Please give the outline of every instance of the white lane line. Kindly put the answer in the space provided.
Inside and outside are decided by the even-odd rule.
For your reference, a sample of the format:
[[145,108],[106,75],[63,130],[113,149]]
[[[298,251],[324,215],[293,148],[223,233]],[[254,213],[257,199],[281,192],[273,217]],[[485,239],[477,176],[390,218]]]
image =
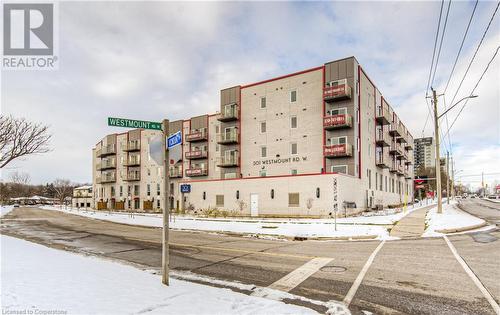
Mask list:
[[494,299],[490,293],[487,289],[481,282],[472,270],[458,253],[454,246],[449,240],[445,234],[443,237],[456,259],[475,284],[479,289],[490,304],[494,310],[497,315],[500,315],[500,307],[498,303]]
[[344,299],[343,302],[346,306],[349,306],[361,283],[366,273],[373,262],[377,254],[385,243],[385,240],[383,240],[372,253],[366,262],[361,271],[358,275],[347,294]]
[[286,292],[288,292],[297,286],[328,263],[334,259],[332,258],[314,258],[282,278],[271,284],[269,288]]

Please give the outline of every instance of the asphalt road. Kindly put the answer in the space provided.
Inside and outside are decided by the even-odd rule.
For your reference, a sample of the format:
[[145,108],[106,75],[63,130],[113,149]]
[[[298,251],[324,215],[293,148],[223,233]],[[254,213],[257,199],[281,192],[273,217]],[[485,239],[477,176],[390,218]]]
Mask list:
[[[495,314],[493,308],[456,259],[443,238],[419,239],[381,242],[377,241],[281,241],[182,231],[170,231],[170,265],[172,269],[225,280],[264,287],[269,286],[317,257],[333,259],[294,288],[289,292],[318,301],[343,301],[374,250],[379,249],[354,295],[349,307],[353,314],[361,314],[363,309],[378,314]],[[161,229],[126,225],[91,219],[59,212],[29,208],[18,208],[1,219],[0,233],[25,239],[52,247],[121,260],[146,269],[159,269],[161,265]],[[498,268],[500,257],[500,229],[492,232],[449,236],[449,240],[498,303],[500,299],[500,274]],[[327,311],[324,306],[294,300],[287,302],[305,305],[321,312]]]
[[477,198],[469,198],[467,199],[460,200],[459,207],[463,210],[471,214],[481,218],[492,224],[494,224],[500,227],[500,203],[494,203],[494,202]]

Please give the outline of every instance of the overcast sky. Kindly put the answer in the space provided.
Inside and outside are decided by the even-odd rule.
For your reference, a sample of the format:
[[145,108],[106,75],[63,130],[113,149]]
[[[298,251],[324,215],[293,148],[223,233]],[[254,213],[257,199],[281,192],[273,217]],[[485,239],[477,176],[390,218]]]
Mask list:
[[[14,170],[29,172],[33,183],[51,182],[56,178],[68,178],[78,183],[91,182],[91,148],[106,134],[123,130],[107,127],[106,118],[112,116],[158,121],[165,117],[174,120],[217,111],[220,89],[269,78],[321,65],[329,61],[354,55],[416,138],[420,137],[428,113],[425,96],[440,2],[231,3],[107,2],[60,2],[59,7],[59,71],[2,71],[1,112],[50,124],[53,135],[51,152],[41,156],[33,156],[11,163],[1,176],[5,179]],[[476,91],[479,97],[470,101],[451,131],[452,148],[457,170],[463,170],[460,175],[500,173],[500,56],[498,56]],[[454,1],[451,6],[435,82],[438,93],[443,91],[475,2]],[[445,98],[450,102],[497,3],[481,1],[478,5],[462,54]],[[500,42],[500,17],[498,13],[462,87],[457,96],[457,100],[469,94]],[[462,177],[462,181],[479,185],[479,177]],[[424,135],[432,136],[432,125],[429,120]],[[458,108],[449,115],[450,124],[458,112]],[[442,145],[449,150],[450,146],[447,141]],[[488,176],[487,180],[492,181],[496,176]]]

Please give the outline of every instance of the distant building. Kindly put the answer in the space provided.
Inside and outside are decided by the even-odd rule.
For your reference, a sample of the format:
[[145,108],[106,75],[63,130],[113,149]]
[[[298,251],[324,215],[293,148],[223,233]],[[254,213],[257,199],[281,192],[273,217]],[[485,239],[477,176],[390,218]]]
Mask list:
[[[421,167],[422,169],[429,168],[434,168],[435,164],[436,154],[434,141],[433,137],[427,137],[423,138],[414,138],[414,175],[417,176],[418,171]],[[446,172],[447,166],[446,158],[441,156],[440,161],[441,169]]]
[[78,187],[73,189],[73,194],[71,200],[72,206],[75,208],[94,208],[93,187],[90,185],[86,186],[84,186]]

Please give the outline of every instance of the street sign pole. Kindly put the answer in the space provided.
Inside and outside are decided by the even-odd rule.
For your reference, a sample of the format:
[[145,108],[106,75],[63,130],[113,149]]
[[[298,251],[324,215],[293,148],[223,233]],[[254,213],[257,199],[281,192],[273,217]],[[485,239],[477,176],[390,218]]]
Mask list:
[[163,166],[164,170],[164,183],[163,218],[163,229],[162,252],[162,283],[168,286],[169,284],[169,244],[168,246],[169,238],[169,218],[168,201],[170,193],[169,192],[169,153],[167,149],[167,140],[169,132],[169,120],[164,118],[162,125],[163,137],[162,142],[162,146],[164,154]]

